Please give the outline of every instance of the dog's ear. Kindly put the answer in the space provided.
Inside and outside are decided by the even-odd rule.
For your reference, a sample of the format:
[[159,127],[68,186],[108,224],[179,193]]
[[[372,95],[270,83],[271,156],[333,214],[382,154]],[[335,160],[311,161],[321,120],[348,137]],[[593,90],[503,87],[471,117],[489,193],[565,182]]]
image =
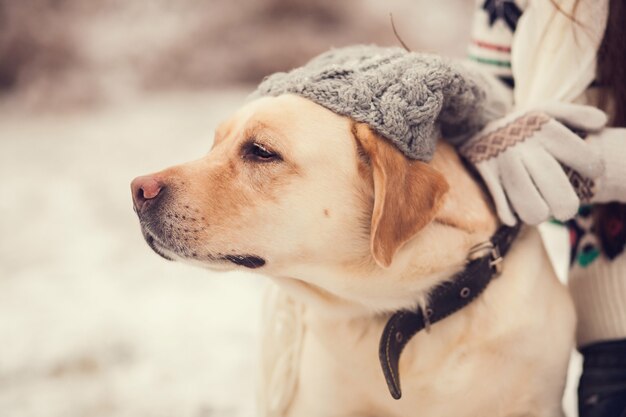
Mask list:
[[497,226],[497,218],[491,208],[488,198],[477,181],[471,176],[461,161],[459,156],[453,147],[445,141],[439,141],[434,156],[429,165],[440,172],[445,173],[445,177],[449,184],[450,188],[446,196],[444,203],[436,215],[435,221],[464,231],[471,234],[477,233],[491,235]]
[[387,268],[391,263],[396,252],[410,239],[434,218],[448,189],[448,184],[442,174],[424,162],[411,160],[406,157],[388,141],[375,133],[366,124],[355,123],[352,128],[358,145],[368,158],[372,173],[374,190],[374,203],[371,221],[370,238],[371,251],[376,263]]

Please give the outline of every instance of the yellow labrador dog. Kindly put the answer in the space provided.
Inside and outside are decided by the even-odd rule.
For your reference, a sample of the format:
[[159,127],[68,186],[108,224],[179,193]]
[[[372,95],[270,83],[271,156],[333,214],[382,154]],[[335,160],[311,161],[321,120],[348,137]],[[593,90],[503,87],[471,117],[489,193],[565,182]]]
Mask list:
[[536,229],[524,228],[505,257],[502,272],[475,301],[412,338],[406,346],[398,367],[402,380],[402,399],[392,399],[378,361],[379,338],[390,316],[401,309],[413,310],[427,302],[430,290],[465,268],[470,250],[493,235],[498,225],[488,201],[450,146],[441,142],[431,163],[410,160],[367,127],[298,96],[290,94],[253,100],[218,128],[211,153],[197,160],[133,180],[133,198],[146,241],[160,256],[220,270],[255,268],[277,283],[268,302],[268,317],[261,388],[262,416],[317,417],[520,417],[559,416],[568,360],[573,341],[574,313],[567,291],[556,278]]

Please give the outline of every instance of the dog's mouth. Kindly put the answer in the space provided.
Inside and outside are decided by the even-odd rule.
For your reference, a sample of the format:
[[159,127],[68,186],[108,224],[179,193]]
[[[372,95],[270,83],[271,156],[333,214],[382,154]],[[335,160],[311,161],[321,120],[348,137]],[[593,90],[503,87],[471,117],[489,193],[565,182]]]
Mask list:
[[176,254],[182,258],[213,263],[228,263],[244,267],[250,269],[256,269],[266,265],[266,260],[259,256],[251,254],[239,254],[235,253],[225,254],[215,254],[217,255],[208,254],[201,257],[194,252],[190,252],[186,250],[180,251],[174,250],[168,245],[156,236],[144,226],[142,224],[142,229],[145,241],[152,250],[160,256],[169,261],[176,261],[170,253]]
[[264,266],[266,262],[263,258],[253,255],[226,255],[220,258],[236,265],[242,266],[251,269],[255,269]]

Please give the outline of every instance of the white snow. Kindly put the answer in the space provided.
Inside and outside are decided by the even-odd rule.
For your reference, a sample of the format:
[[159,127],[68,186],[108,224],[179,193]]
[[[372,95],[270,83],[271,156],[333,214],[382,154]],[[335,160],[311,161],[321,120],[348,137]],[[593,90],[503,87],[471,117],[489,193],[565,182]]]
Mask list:
[[177,94],[131,101],[109,107],[66,114],[39,115],[4,107],[0,120],[0,417],[41,416],[51,417],[102,416],[253,416],[253,392],[261,277],[236,272],[218,276],[203,270],[168,262],[155,255],[144,243],[131,204],[129,184],[132,177],[200,156],[209,150],[215,125],[242,102],[244,93]]

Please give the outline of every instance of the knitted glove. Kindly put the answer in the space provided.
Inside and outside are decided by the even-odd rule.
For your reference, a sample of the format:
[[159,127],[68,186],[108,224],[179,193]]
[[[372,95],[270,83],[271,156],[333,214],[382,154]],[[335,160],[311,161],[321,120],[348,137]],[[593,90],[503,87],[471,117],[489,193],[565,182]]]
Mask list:
[[597,131],[603,128],[607,120],[606,115],[594,107],[571,104],[554,103],[529,112],[519,112],[489,123],[484,129],[461,146],[458,151],[473,164],[482,177],[494,200],[498,215],[504,224],[513,226],[516,222],[514,210],[525,224],[538,224],[551,216],[562,221],[575,216],[580,204],[577,194],[560,162],[584,177],[595,181],[604,171],[602,157],[598,149],[593,148],[570,129],[585,133]]
[[586,177],[565,166],[566,172],[582,203],[600,203],[617,202],[626,203],[626,128],[606,128],[601,131],[590,135],[585,140],[594,153],[601,155],[604,166],[604,172],[594,180]]

